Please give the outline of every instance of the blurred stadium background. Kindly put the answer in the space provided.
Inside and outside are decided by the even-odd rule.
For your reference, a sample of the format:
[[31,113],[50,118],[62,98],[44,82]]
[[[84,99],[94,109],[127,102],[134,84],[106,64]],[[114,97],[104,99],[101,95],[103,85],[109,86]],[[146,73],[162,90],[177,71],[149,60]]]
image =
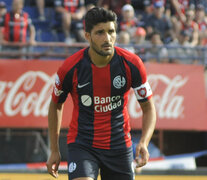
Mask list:
[[[31,17],[36,30],[36,41],[35,45],[29,46],[25,43],[15,43],[6,44],[2,43],[0,47],[0,179],[51,179],[46,173],[45,163],[49,153],[47,122],[47,112],[48,104],[56,70],[60,65],[64,59],[80,49],[89,45],[84,42],[74,42],[68,45],[64,41],[64,35],[59,28],[60,24],[55,19],[54,7],[49,5],[44,8],[46,19],[43,21],[38,19],[38,11],[35,3],[25,0],[25,4],[24,9]],[[141,169],[136,169],[138,179],[183,179],[207,179],[207,73],[206,69],[207,61],[207,46],[186,46],[165,44],[156,46],[157,50],[154,54],[145,53],[154,46],[151,44],[146,45],[116,44],[119,46],[129,49],[136,49],[143,60],[149,75],[149,80],[153,89],[157,112],[158,122],[151,142],[149,148],[151,158],[149,164],[145,167]],[[132,130],[133,148],[137,144],[141,131],[141,114],[140,109],[132,92],[129,98],[129,104],[128,108],[131,120]],[[62,156],[62,162],[60,166],[60,179],[66,179],[67,167],[66,163],[67,155],[66,139],[67,129],[70,119],[64,112],[64,116],[60,139],[60,148]],[[7,10],[11,9],[12,0],[4,0]],[[69,100],[65,105],[71,113],[73,105]],[[162,57],[159,53],[164,49],[170,53]],[[131,2],[135,6],[139,5],[139,0]],[[184,55],[186,51],[190,52]],[[3,47],[8,47],[7,50]]]

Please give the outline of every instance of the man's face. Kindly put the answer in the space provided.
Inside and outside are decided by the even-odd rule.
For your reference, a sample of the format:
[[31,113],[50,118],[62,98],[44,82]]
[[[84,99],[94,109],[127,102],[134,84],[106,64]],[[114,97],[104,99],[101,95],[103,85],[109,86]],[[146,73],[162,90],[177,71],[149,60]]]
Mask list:
[[12,4],[12,8],[14,12],[18,12],[22,10],[23,8],[23,1],[21,0],[13,0]]
[[93,27],[93,28],[90,33],[86,32],[86,37],[90,44],[90,46],[94,52],[95,51],[98,54],[102,56],[105,56],[112,55],[114,51],[114,46],[116,39],[116,30],[114,22],[110,21],[105,23],[100,23]]
[[157,18],[161,18],[163,15],[165,9],[163,5],[162,7],[160,7],[154,8],[154,13]]
[[194,10],[188,10],[186,13],[186,21],[192,21],[193,20],[195,15]]
[[129,11],[131,10],[125,10],[127,11],[122,11],[123,18],[125,21],[129,21],[133,19],[134,17],[134,11],[133,10]]

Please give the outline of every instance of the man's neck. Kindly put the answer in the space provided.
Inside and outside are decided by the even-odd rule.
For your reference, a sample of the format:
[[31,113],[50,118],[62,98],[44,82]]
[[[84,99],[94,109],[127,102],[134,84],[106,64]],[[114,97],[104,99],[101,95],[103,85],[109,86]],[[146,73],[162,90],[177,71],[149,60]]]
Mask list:
[[22,10],[13,10],[13,13],[16,14],[21,14]]
[[106,56],[102,56],[98,54],[90,47],[88,52],[92,62],[93,62],[93,64],[100,68],[103,67],[107,66],[107,65],[111,60],[114,54],[114,52],[110,55]]

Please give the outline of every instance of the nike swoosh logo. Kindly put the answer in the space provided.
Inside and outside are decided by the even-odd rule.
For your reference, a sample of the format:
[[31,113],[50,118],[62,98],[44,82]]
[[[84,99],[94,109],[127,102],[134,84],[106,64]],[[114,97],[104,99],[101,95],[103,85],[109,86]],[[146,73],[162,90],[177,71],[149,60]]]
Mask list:
[[82,88],[88,85],[89,84],[91,83],[89,82],[86,83],[81,85],[79,83],[77,87],[80,88]]

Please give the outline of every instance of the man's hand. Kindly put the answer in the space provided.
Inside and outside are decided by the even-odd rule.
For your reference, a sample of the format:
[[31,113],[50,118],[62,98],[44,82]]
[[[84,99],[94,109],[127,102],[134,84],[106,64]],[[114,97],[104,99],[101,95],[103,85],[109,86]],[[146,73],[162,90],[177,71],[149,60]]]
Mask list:
[[52,152],[46,164],[49,175],[50,173],[53,177],[57,178],[58,176],[58,169],[61,159],[60,152],[58,151],[56,152]]
[[149,159],[149,153],[146,145],[141,143],[139,143],[136,148],[136,159],[135,157],[137,164],[137,168],[146,165]]

